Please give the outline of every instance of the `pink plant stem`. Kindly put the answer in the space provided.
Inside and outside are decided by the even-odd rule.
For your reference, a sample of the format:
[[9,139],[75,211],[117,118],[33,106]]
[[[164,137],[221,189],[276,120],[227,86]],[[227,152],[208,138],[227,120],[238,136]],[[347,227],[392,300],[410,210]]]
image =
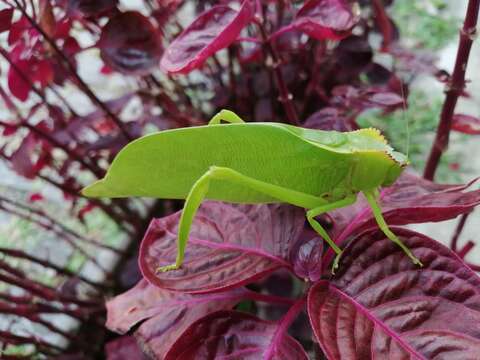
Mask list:
[[62,63],[75,79],[78,83],[85,94],[97,105],[101,108],[116,125],[125,138],[130,141],[133,140],[124,123],[111,111],[107,105],[98,98],[78,74],[73,64],[58,46],[55,42],[36,22],[26,11],[24,7],[17,0],[13,0],[22,14],[30,23],[44,38],[61,59]]
[[462,232],[466,222],[470,213],[468,213],[462,215],[459,220],[454,233],[451,240],[450,245],[451,250],[455,252],[457,251],[457,248],[458,240]]
[[62,233],[66,236],[70,236],[77,239],[81,240],[83,242],[92,244],[92,245],[106,249],[121,255],[124,253],[120,250],[112,247],[101,243],[89,238],[85,237],[71,229],[67,227],[50,216],[41,210],[37,209],[7,198],[0,196],[0,204],[3,202],[27,212],[34,214],[40,218],[39,223],[41,218],[43,226],[47,226],[53,230],[59,229],[57,231]]
[[280,96],[279,100],[282,104],[285,110],[287,117],[289,123],[293,125],[299,125],[299,121],[298,114],[293,101],[293,97],[287,87],[281,71],[281,60],[274,46],[273,42],[271,42],[265,28],[263,19],[261,20],[257,19],[256,23],[258,25],[263,42],[264,47],[271,58],[273,64],[269,65],[267,64],[268,68],[273,70],[273,74],[275,78]]
[[71,246],[89,261],[93,264],[105,274],[107,278],[111,279],[112,274],[106,269],[91,255],[87,252],[72,239],[61,232],[55,229],[49,225],[43,223],[37,219],[36,219],[30,214],[25,214],[13,209],[5,208],[0,202],[0,211],[4,211],[9,214],[13,215],[21,219],[23,219],[44,229],[51,232]]
[[83,275],[76,274],[65,268],[62,268],[46,260],[43,260],[30,255],[20,250],[6,248],[0,247],[0,252],[8,256],[26,260],[41,265],[46,268],[49,268],[54,270],[59,274],[71,277],[77,278],[90,285],[93,287],[105,289],[106,287],[101,284],[96,283],[82,276]]
[[467,254],[474,248],[476,244],[472,241],[471,240],[466,243],[463,248],[458,251],[457,254],[460,258],[464,259]]
[[480,0],[469,0],[467,10],[463,27],[460,32],[460,40],[457,52],[454,70],[445,90],[446,96],[445,101],[442,108],[439,125],[438,124],[435,140],[432,146],[428,160],[423,175],[425,179],[433,180],[441,157],[448,147],[451,128],[452,124],[452,120],[457,102],[465,87],[465,75],[469,58],[471,47],[476,34],[476,27],[478,19],[480,4]]
[[[304,296],[295,302],[284,316],[280,321],[278,327],[272,340],[271,339],[272,344],[278,344],[287,331],[290,326],[304,308],[306,303],[306,297]],[[276,349],[275,345],[269,347],[269,349],[264,355],[263,359],[267,360],[273,358],[274,353]]]

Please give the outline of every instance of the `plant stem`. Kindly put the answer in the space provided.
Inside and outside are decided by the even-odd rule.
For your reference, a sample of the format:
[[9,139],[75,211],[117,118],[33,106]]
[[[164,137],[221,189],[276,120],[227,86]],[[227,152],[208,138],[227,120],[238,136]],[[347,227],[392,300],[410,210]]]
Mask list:
[[462,232],[469,215],[472,213],[470,212],[471,213],[463,214],[460,218],[460,220],[459,220],[454,233],[450,242],[450,247],[452,251],[456,252],[458,247],[457,244],[458,244],[458,240]]
[[282,104],[285,110],[289,123],[293,125],[299,125],[299,121],[298,114],[293,101],[293,96],[289,91],[287,87],[280,68],[281,64],[281,60],[274,46],[270,40],[267,33],[263,21],[265,20],[257,20],[256,22],[259,28],[260,32],[263,42],[264,47],[267,51],[272,60],[273,64],[271,65],[267,64],[268,69],[273,69],[273,74],[276,80],[277,85],[280,95],[279,100]]
[[463,247],[463,248],[458,251],[457,254],[460,258],[464,259],[467,254],[474,248],[476,244],[473,241],[469,240]]
[[49,261],[40,259],[30,255],[20,250],[6,248],[0,247],[0,252],[7,256],[27,260],[34,263],[38,264],[46,268],[54,269],[59,274],[80,279],[82,281],[96,288],[101,288],[105,289],[105,286],[92,281],[86,278],[79,274],[76,274],[65,268],[60,267],[54,264]]
[[448,147],[453,115],[459,97],[464,90],[465,84],[465,76],[471,48],[476,32],[476,27],[478,19],[480,4],[480,0],[469,0],[468,6],[463,27],[460,33],[460,40],[457,52],[453,73],[446,87],[446,97],[442,109],[434,143],[433,143],[427,163],[423,175],[425,179],[433,180],[441,157]]
[[[300,312],[304,309],[306,301],[306,297],[304,296],[295,302],[295,304],[293,305],[279,322],[278,327],[272,340],[270,341],[273,343],[277,343],[283,337],[290,326],[297,317]],[[269,359],[273,357],[275,349],[275,347],[271,346],[268,352],[264,357],[265,359]]]
[[78,74],[73,64],[70,60],[58,46],[55,42],[36,22],[26,11],[24,7],[19,4],[18,0],[13,0],[22,14],[30,23],[44,38],[61,59],[64,66],[76,80],[85,94],[97,105],[101,108],[116,125],[125,138],[130,141],[133,140],[128,131],[125,125],[108,107],[104,102],[100,100]]

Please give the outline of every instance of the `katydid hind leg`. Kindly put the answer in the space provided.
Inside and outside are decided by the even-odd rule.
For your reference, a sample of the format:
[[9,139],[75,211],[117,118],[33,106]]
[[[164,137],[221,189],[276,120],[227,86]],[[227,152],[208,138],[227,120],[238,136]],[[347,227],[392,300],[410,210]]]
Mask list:
[[213,166],[195,182],[186,199],[179,225],[177,257],[175,264],[159,267],[156,272],[164,272],[180,268],[183,262],[186,247],[192,222],[198,208],[207,195],[210,181],[215,179],[238,184],[275,198],[281,203],[287,203],[305,208],[315,208],[321,205],[325,205],[326,201],[313,195],[303,193],[249,177],[229,168]]
[[209,183],[211,179],[210,171],[208,171],[195,182],[187,196],[180,219],[177,242],[177,255],[175,263],[173,264],[157,268],[157,272],[167,272],[167,271],[179,269],[183,262],[187,243],[192,222],[197,211],[200,205],[204,199],[208,191]]
[[352,204],[356,201],[356,195],[352,195],[331,203],[325,204],[307,211],[307,219],[310,225],[328,244],[332,248],[336,254],[332,267],[332,274],[338,266],[339,261],[342,254],[342,251],[335,243],[330,237],[327,232],[318,221],[315,220],[315,217],[333,210],[348,206]]
[[245,123],[245,121],[238,116],[238,115],[233,112],[229,110],[222,110],[212,117],[213,118],[209,121],[208,125],[214,125],[219,124],[223,121],[229,123]]
[[382,214],[382,212],[377,200],[378,196],[378,191],[375,189],[367,191],[363,192],[369,204],[376,221],[379,227],[387,237],[401,248],[405,253],[416,265],[423,266],[422,262],[418,259],[406,245],[391,231],[386,222]]

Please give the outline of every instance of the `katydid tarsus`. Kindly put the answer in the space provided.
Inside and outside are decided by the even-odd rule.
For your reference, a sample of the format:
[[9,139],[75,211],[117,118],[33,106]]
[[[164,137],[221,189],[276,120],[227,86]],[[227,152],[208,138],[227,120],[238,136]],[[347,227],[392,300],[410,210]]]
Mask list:
[[167,271],[177,269],[182,265],[191,225],[197,210],[204,199],[216,200],[237,203],[286,203],[305,208],[307,220],[313,229],[329,244],[336,254],[333,264],[333,270],[337,267],[342,250],[338,247],[315,217],[319,215],[354,203],[358,193],[363,193],[381,230],[409,256],[415,264],[422,264],[389,228],[382,215],[378,202],[378,189],[383,186],[390,186],[398,177],[408,162],[407,157],[391,148],[378,130],[371,128],[345,133],[307,129],[279,123],[246,123],[233,112],[224,109],[212,118],[208,125],[202,126],[169,130],[145,136],[130,143],[118,154],[104,178],[84,189],[82,194],[92,197],[117,197],[142,196],[169,199],[185,199],[185,205],[179,223],[177,256],[174,264],[159,267],[158,271]]

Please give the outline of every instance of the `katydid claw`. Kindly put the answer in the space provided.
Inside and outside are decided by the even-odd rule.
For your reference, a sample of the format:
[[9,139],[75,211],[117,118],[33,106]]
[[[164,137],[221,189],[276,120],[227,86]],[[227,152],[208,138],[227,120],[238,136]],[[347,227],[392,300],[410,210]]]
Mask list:
[[335,274],[335,270],[339,267],[339,263],[341,256],[343,252],[343,251],[339,253],[338,253],[335,258],[333,262],[332,269],[331,271],[333,275]]
[[179,265],[175,264],[171,264],[166,266],[158,267],[155,272],[156,274],[161,273],[163,273],[174,270],[178,270],[180,267]]

